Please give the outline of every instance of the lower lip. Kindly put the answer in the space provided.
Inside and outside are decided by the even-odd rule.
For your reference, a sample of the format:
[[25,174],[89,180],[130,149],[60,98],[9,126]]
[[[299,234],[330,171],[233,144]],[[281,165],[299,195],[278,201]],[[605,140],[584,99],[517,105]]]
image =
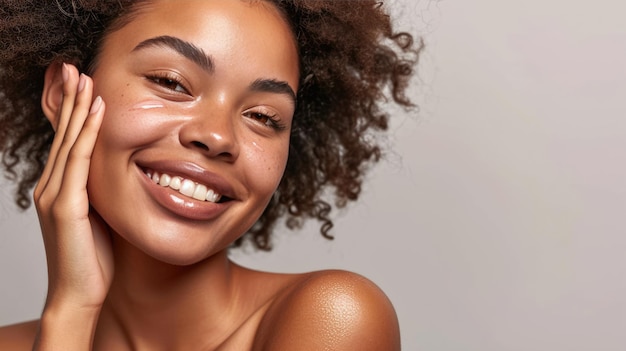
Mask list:
[[187,219],[194,220],[210,220],[214,219],[224,212],[229,207],[231,202],[218,203],[214,203],[206,201],[199,201],[188,198],[174,190],[168,187],[164,187],[155,183],[139,168],[140,177],[142,180],[142,185],[161,207],[174,214]]

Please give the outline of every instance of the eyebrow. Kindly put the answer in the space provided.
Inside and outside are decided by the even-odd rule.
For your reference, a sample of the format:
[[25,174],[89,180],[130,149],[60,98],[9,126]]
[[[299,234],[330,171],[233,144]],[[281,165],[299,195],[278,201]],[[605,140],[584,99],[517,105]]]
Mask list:
[[155,47],[165,47],[173,50],[196,64],[209,73],[213,73],[214,67],[213,59],[200,48],[191,43],[175,37],[169,36],[159,36],[145,40],[138,44],[132,51],[134,52],[148,48]]
[[297,101],[296,94],[287,82],[275,80],[276,79],[258,79],[249,86],[250,91],[257,92],[263,92],[287,95],[295,106]]
[[[134,52],[153,47],[163,47],[170,48],[197,65],[210,74],[214,73],[214,63],[212,57],[206,53],[200,48],[191,43],[176,37],[168,36],[160,36],[148,39],[141,42],[131,51]],[[297,95],[287,82],[274,79],[257,79],[249,86],[249,90],[255,92],[263,92],[287,95],[295,107],[297,99]]]

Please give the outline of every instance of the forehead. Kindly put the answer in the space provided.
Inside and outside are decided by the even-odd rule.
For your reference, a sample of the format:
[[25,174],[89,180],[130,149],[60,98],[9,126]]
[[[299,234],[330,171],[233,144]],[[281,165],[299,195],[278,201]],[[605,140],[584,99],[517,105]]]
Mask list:
[[282,12],[273,4],[267,1],[259,0],[255,1],[247,0],[152,0],[139,3],[132,8],[129,20],[122,21],[123,25],[115,31],[132,32],[139,35],[157,30],[169,34],[175,32],[192,34],[198,37],[203,36],[207,38],[217,39],[216,35],[225,35],[228,27],[238,27],[240,36],[255,36],[261,39],[266,33],[278,40],[286,36],[295,42],[295,38]]
[[294,60],[297,61],[297,45],[290,27],[280,10],[268,1],[222,0],[157,0],[142,2],[133,9],[129,18],[105,38],[101,52],[101,56],[129,53],[141,42],[154,37],[163,36],[173,36],[194,44],[212,55],[217,55],[216,64],[228,65],[228,61],[234,59],[247,59],[251,62],[263,61],[270,65],[292,65]]

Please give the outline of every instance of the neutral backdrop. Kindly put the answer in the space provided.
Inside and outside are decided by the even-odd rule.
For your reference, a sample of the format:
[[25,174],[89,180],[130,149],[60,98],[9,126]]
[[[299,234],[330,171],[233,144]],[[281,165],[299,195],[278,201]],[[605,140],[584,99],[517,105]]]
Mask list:
[[[332,243],[320,238],[314,225],[298,233],[283,232],[271,253],[233,252],[233,258],[246,265],[262,269],[293,272],[337,267],[360,272],[380,285],[395,304],[401,324],[404,350],[521,350],[623,350],[626,346],[626,212],[626,168],[623,155],[626,145],[626,6],[621,1],[595,0],[507,1],[487,0],[396,0],[391,3],[402,24],[422,34],[427,46],[412,93],[420,105],[419,113],[394,117],[387,157],[366,181],[362,201],[338,215]],[[38,317],[45,294],[45,262],[36,216],[32,210],[21,215],[14,208],[7,185],[0,186],[0,325]]]

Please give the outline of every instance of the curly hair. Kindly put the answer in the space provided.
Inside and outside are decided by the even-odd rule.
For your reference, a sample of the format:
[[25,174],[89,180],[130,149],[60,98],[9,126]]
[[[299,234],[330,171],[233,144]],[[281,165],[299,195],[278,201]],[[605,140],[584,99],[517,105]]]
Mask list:
[[[287,226],[292,229],[301,226],[304,219],[313,218],[321,222],[321,234],[329,239],[333,223],[329,215],[332,209],[325,190],[330,187],[335,206],[342,207],[359,196],[364,175],[371,164],[379,160],[382,151],[373,134],[387,129],[389,116],[383,109],[384,104],[391,101],[408,109],[414,106],[405,92],[424,44],[408,33],[394,31],[390,17],[385,13],[382,3],[371,0],[342,1],[322,0],[265,0],[274,4],[283,14],[293,30],[299,50],[301,74],[287,165],[281,183],[261,217],[235,245],[239,245],[248,236],[259,249],[271,250],[270,233],[279,218],[285,217]],[[54,134],[40,107],[44,72],[50,64],[61,61],[74,64],[81,70],[88,70],[97,58],[99,46],[105,36],[131,20],[137,4],[148,0],[0,0],[0,150],[6,177],[17,183],[15,201],[23,210],[31,205],[30,190],[37,181],[43,169]]]

